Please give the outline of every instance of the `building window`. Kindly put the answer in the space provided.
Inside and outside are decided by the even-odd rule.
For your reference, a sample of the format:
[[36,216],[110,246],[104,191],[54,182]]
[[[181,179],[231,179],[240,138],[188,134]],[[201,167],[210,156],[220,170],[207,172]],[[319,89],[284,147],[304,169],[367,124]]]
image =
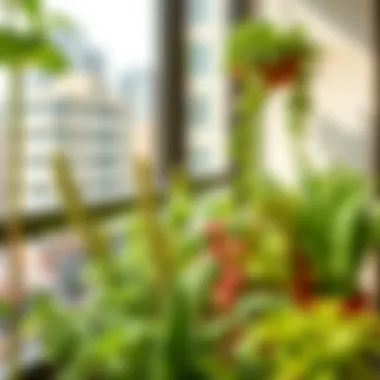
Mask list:
[[70,112],[70,105],[67,101],[59,100],[60,101],[56,101],[51,104],[51,109],[53,114],[61,117],[62,116],[67,115],[68,112]]
[[195,96],[190,99],[188,106],[187,113],[189,126],[193,126],[196,127],[206,125],[209,119],[210,105],[207,96]]
[[95,165],[98,167],[108,168],[116,164],[116,159],[114,155],[112,154],[102,154],[95,158]]
[[106,130],[102,130],[98,132],[98,138],[101,142],[106,143],[112,143],[116,141],[117,141],[118,136],[117,135],[114,131],[107,129]]
[[57,125],[56,130],[56,138],[58,143],[63,143],[67,142],[69,138],[70,132],[66,126],[64,125]]
[[44,128],[38,127],[40,128],[30,128],[28,132],[28,138],[32,139],[34,141],[41,141],[49,138],[50,136],[50,132],[48,128]]
[[188,56],[188,62],[190,74],[205,75],[209,70],[211,65],[211,53],[210,48],[207,44],[201,43],[190,43],[189,47]]
[[190,172],[196,175],[197,174],[203,174],[207,172],[209,170],[210,166],[210,150],[205,146],[198,146],[192,148],[189,153],[189,162],[188,160],[189,168]]
[[209,14],[210,0],[188,0],[187,3],[187,10],[190,24],[198,24],[206,22],[208,18]]
[[50,194],[50,190],[48,185],[44,183],[34,183],[29,185],[27,191],[33,199],[46,199],[48,198]]
[[47,157],[43,155],[34,155],[29,157],[29,162],[30,168],[31,170],[41,168],[46,168],[47,164]]

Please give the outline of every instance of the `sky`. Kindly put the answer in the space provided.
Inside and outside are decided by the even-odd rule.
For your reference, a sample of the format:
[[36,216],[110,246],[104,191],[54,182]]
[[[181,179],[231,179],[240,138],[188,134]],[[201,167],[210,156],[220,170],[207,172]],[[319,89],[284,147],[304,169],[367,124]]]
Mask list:
[[131,69],[148,66],[154,62],[156,55],[154,51],[155,42],[154,39],[156,23],[155,0],[48,0],[48,3],[52,9],[60,10],[68,14],[79,26],[88,37],[90,41],[102,50],[110,64],[111,70],[116,70]]
[[[157,55],[155,49],[156,44],[154,38],[158,20],[156,6],[158,0],[45,0],[49,8],[66,13],[75,23],[87,39],[104,54],[111,76],[115,78],[122,72],[148,68],[155,65]],[[4,95],[5,85],[5,74],[0,71],[0,97]]]

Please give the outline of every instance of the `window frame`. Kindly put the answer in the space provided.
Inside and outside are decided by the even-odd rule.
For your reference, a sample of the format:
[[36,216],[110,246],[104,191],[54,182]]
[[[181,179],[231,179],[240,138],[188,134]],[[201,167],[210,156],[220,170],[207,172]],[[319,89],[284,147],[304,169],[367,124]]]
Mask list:
[[[163,185],[156,193],[157,199],[163,199],[167,181],[172,170],[179,167],[185,168],[186,142],[186,108],[188,99],[186,91],[186,79],[185,81],[187,43],[186,34],[187,22],[186,18],[187,0],[166,0],[160,7],[160,16],[159,41],[161,56],[160,74],[161,82],[157,85],[160,112],[159,117],[159,131],[158,142],[159,146],[158,159],[160,166],[159,171]],[[69,223],[65,211],[60,208],[53,211],[29,214],[25,213],[22,223],[24,236],[33,236],[69,227]],[[90,218],[97,220],[117,216],[132,210],[136,207],[136,195],[127,195],[122,199],[118,199],[100,204],[89,204],[85,206]],[[229,179],[229,173],[217,174],[192,181],[195,191],[202,191],[225,185]],[[230,0],[231,26],[243,18],[251,16],[252,0]],[[0,218],[0,242],[3,243],[6,238],[8,220]],[[235,95],[231,92],[230,102]]]

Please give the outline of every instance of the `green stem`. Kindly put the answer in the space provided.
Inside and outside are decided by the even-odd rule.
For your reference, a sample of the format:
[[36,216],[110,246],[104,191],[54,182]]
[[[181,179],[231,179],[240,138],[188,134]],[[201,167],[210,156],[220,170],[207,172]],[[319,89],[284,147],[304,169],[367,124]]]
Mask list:
[[236,202],[240,204],[245,204],[256,192],[259,180],[261,169],[261,132],[261,113],[264,97],[263,87],[257,77],[252,77],[244,87],[239,99],[235,112],[235,124],[232,132],[231,141],[231,153],[233,166],[233,176],[232,180],[233,194]]
[[65,158],[62,154],[57,154],[53,160],[53,169],[54,181],[61,197],[63,205],[71,223],[79,232],[88,253],[92,255],[98,260],[103,260],[109,249],[109,245],[105,236],[99,228],[95,224],[86,210],[85,203],[81,196],[80,191],[77,187],[72,175],[70,168]]
[[159,212],[157,208],[157,202],[154,193],[153,177],[151,164],[144,160],[138,160],[135,165],[136,182],[138,187],[138,194],[140,205],[141,215],[145,230],[147,241],[149,245],[150,257],[156,272],[156,279],[164,294],[166,294],[171,284],[173,277],[173,270],[172,253],[168,237],[159,220]]
[[305,137],[307,130],[307,118],[310,111],[310,99],[308,77],[306,69],[304,69],[300,76],[297,79],[291,91],[288,106],[288,122],[290,135],[292,139],[292,144],[294,161],[297,166],[297,173],[302,179],[310,168],[310,163],[304,149]]

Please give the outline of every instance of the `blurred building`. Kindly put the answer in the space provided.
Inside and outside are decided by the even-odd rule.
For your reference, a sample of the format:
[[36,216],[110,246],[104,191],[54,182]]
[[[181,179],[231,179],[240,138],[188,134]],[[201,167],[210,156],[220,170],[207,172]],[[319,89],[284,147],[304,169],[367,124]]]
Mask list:
[[57,207],[58,201],[52,178],[50,164],[52,152],[61,152],[68,157],[73,173],[86,200],[90,202],[110,202],[126,195],[129,185],[126,175],[128,144],[126,112],[126,105],[108,83],[104,74],[105,69],[104,56],[78,33],[61,33],[56,36],[56,41],[66,53],[71,65],[70,74],[59,77],[50,77],[46,75],[36,74],[30,78],[27,103],[26,122],[26,206],[28,211],[38,212]]
[[122,76],[120,86],[120,92],[131,110],[128,116],[129,121],[132,128],[142,124],[153,124],[157,122],[157,106],[158,104],[157,99],[158,95],[157,90],[158,83],[157,76],[158,76],[156,71],[152,69],[141,69],[127,72]]
[[229,30],[230,0],[187,0],[187,108],[188,160],[189,170],[196,175],[203,175],[221,172],[227,168],[227,129],[229,113],[228,108],[228,89],[224,63],[224,52],[226,36]]
[[[152,68],[150,69],[141,69],[131,70],[125,73],[121,77],[119,91],[125,103],[128,107],[128,126],[133,143],[130,152],[130,160],[132,161],[134,156],[146,156],[152,158],[153,164],[157,164],[157,170],[159,167],[157,158],[159,146],[158,144],[159,138],[158,134],[159,118],[158,112],[159,98],[158,72]],[[132,172],[130,177],[133,178]]]
[[26,171],[27,207],[28,211],[39,211],[53,208],[57,206],[57,196],[52,179],[50,163],[52,153],[61,152],[66,155],[81,190],[86,199],[91,202],[98,201],[109,202],[125,195],[128,188],[128,184],[124,174],[127,158],[127,142],[126,114],[123,104],[117,96],[111,92],[102,78],[89,74],[76,74],[72,74],[50,82],[34,93],[33,99],[29,102],[26,118],[27,133],[26,144]]
[[[127,175],[129,141],[127,123],[127,107],[125,101],[112,88],[107,80],[103,55],[80,35],[60,34],[56,39],[68,56],[72,67],[69,73],[58,77],[34,72],[29,74],[25,80],[26,89],[24,119],[24,163],[23,170],[25,202],[25,212],[36,215],[57,210],[62,206],[53,181],[51,162],[52,155],[58,152],[63,154],[67,157],[74,177],[85,200],[90,203],[109,203],[124,198],[130,189],[130,181]],[[58,273],[50,273],[61,269],[58,264],[54,268],[36,269],[36,265],[31,265],[32,257],[50,255],[51,250],[62,252],[65,248],[67,256],[78,251],[78,244],[71,234],[59,233],[39,239],[28,239],[25,243],[25,265],[32,277],[41,277],[41,281],[59,277]],[[12,170],[12,163],[7,163],[5,155],[7,128],[6,102],[3,101],[0,118],[0,219],[6,200],[4,193],[6,169]],[[0,245],[0,257],[4,256],[4,247]],[[0,290],[5,289],[1,282],[0,275]],[[27,286],[33,288],[32,283]]]

